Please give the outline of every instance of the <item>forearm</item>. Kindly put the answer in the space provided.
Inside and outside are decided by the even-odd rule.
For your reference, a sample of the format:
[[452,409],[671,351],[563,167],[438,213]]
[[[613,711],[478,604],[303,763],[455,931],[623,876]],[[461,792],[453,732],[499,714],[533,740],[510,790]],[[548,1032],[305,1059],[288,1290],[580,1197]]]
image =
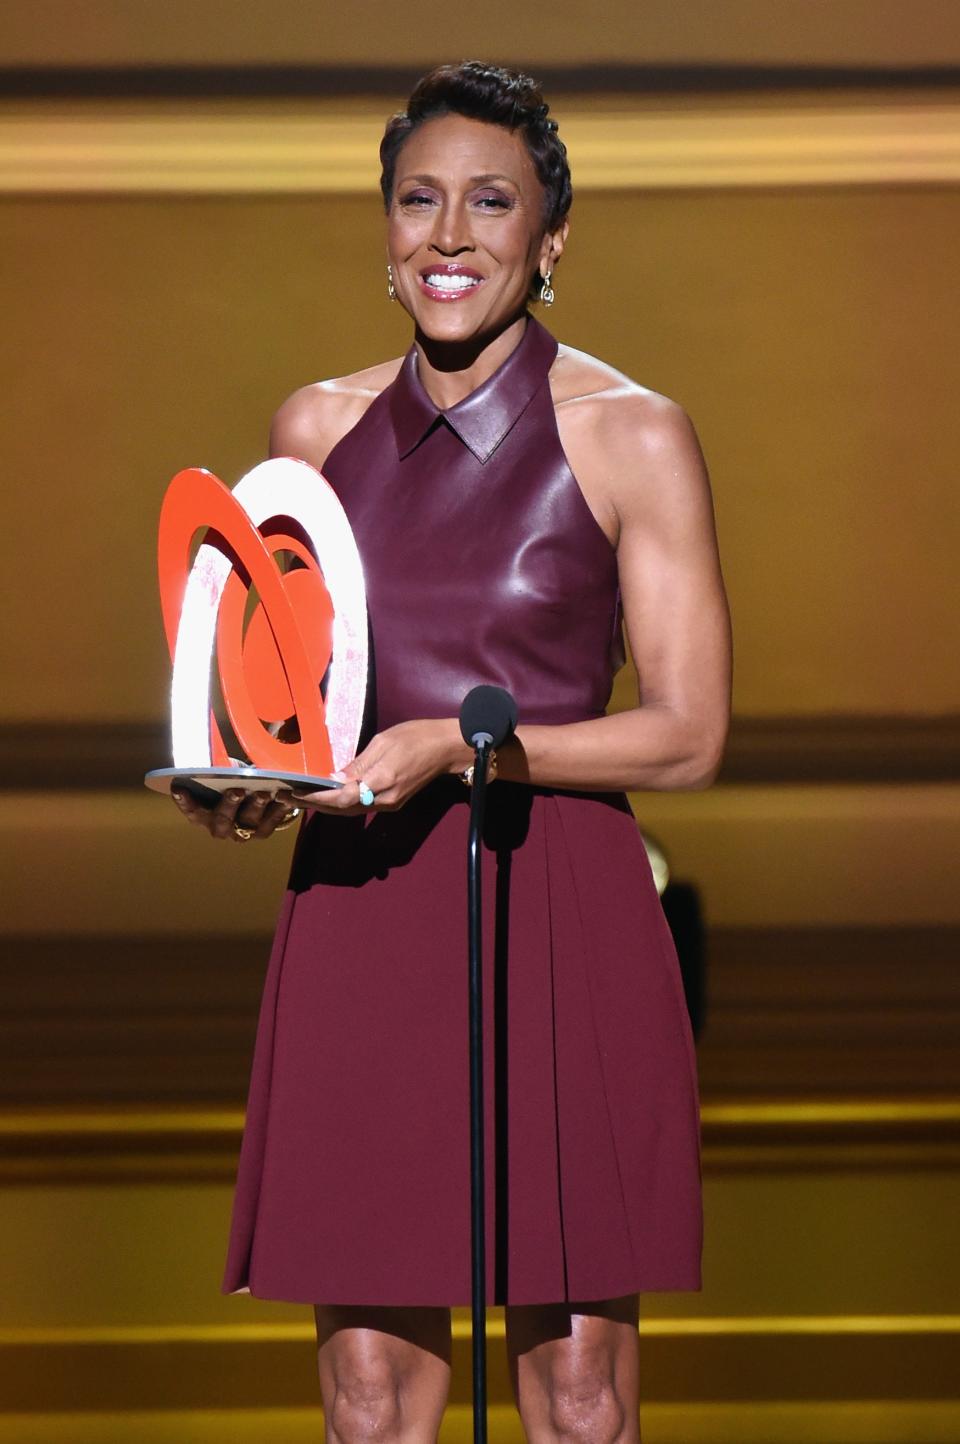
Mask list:
[[[553,726],[519,725],[514,738],[497,748],[498,775],[508,781],[581,791],[687,790],[710,785],[715,777],[726,736],[726,707],[718,705],[692,716],[649,703],[641,707],[584,722],[568,722]],[[364,777],[378,795],[382,788],[395,787],[402,773],[405,780],[397,794],[402,800],[438,773],[460,773],[474,761],[474,750],[463,741],[457,718],[438,718],[434,721],[402,722],[377,737],[345,771],[352,778]],[[391,748],[404,757],[403,766],[387,758]]]
[[[719,766],[726,733],[726,716],[692,719],[651,703],[625,712],[569,724],[518,726],[515,738],[496,750],[500,778],[562,788],[603,791],[696,789],[710,785]],[[460,771],[472,757],[461,740],[449,764],[449,771]]]

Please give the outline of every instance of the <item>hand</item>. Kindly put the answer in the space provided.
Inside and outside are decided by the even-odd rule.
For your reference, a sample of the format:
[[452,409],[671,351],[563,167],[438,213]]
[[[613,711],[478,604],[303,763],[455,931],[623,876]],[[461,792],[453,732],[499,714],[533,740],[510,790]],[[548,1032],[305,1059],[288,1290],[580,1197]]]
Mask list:
[[[215,839],[231,839],[236,842],[267,839],[288,816],[296,801],[289,791],[279,792],[274,799],[266,792],[246,792],[237,788],[227,792],[213,805],[209,806],[185,789],[175,789],[171,793],[174,802],[187,821],[206,830]],[[237,834],[236,826],[252,830],[253,836],[250,840]]]
[[[299,795],[296,800],[322,811],[352,815],[375,810],[396,811],[413,795],[440,774],[466,768],[474,755],[462,740],[457,719],[423,719],[400,723],[376,735],[369,744],[343,771],[344,784],[340,789]],[[369,807],[364,807],[360,800],[361,783],[373,792],[376,801]]]

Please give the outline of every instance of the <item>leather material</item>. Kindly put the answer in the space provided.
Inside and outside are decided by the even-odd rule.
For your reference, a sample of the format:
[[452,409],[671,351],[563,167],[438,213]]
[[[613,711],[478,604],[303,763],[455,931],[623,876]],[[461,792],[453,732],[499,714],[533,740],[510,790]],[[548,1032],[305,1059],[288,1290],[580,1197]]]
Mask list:
[[618,623],[618,589],[615,553],[589,509],[561,447],[548,380],[558,343],[530,316],[521,341],[497,371],[462,402],[443,412],[433,404],[418,378],[416,348],[409,350],[398,376],[329,455],[323,473],[339,494],[354,531],[366,577],[371,628],[374,707],[364,734],[416,717],[457,717],[464,694],[480,682],[505,686],[517,699],[520,722],[554,724],[602,715],[612,686],[611,646]]

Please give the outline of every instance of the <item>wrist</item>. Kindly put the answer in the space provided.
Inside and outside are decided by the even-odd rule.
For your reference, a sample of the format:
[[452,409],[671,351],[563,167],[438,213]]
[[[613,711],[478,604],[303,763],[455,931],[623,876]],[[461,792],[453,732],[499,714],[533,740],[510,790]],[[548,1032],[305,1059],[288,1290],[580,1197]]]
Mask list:
[[440,733],[443,763],[441,771],[458,776],[474,761],[474,750],[463,739],[460,729],[459,719],[442,719]]

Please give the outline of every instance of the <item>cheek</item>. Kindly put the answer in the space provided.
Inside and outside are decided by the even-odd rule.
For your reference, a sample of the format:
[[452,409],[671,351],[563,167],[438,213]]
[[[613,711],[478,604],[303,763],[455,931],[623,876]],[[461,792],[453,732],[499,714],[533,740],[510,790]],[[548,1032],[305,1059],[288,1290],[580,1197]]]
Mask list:
[[388,254],[398,259],[402,259],[413,252],[422,241],[425,230],[424,218],[412,218],[401,215],[391,215],[388,220],[387,231],[387,246]]
[[509,236],[505,233],[500,237],[501,243],[498,249],[503,260],[512,262],[518,270],[526,271],[531,270],[537,265],[541,250],[541,238],[539,234],[531,235],[529,228],[524,224],[512,228]]

